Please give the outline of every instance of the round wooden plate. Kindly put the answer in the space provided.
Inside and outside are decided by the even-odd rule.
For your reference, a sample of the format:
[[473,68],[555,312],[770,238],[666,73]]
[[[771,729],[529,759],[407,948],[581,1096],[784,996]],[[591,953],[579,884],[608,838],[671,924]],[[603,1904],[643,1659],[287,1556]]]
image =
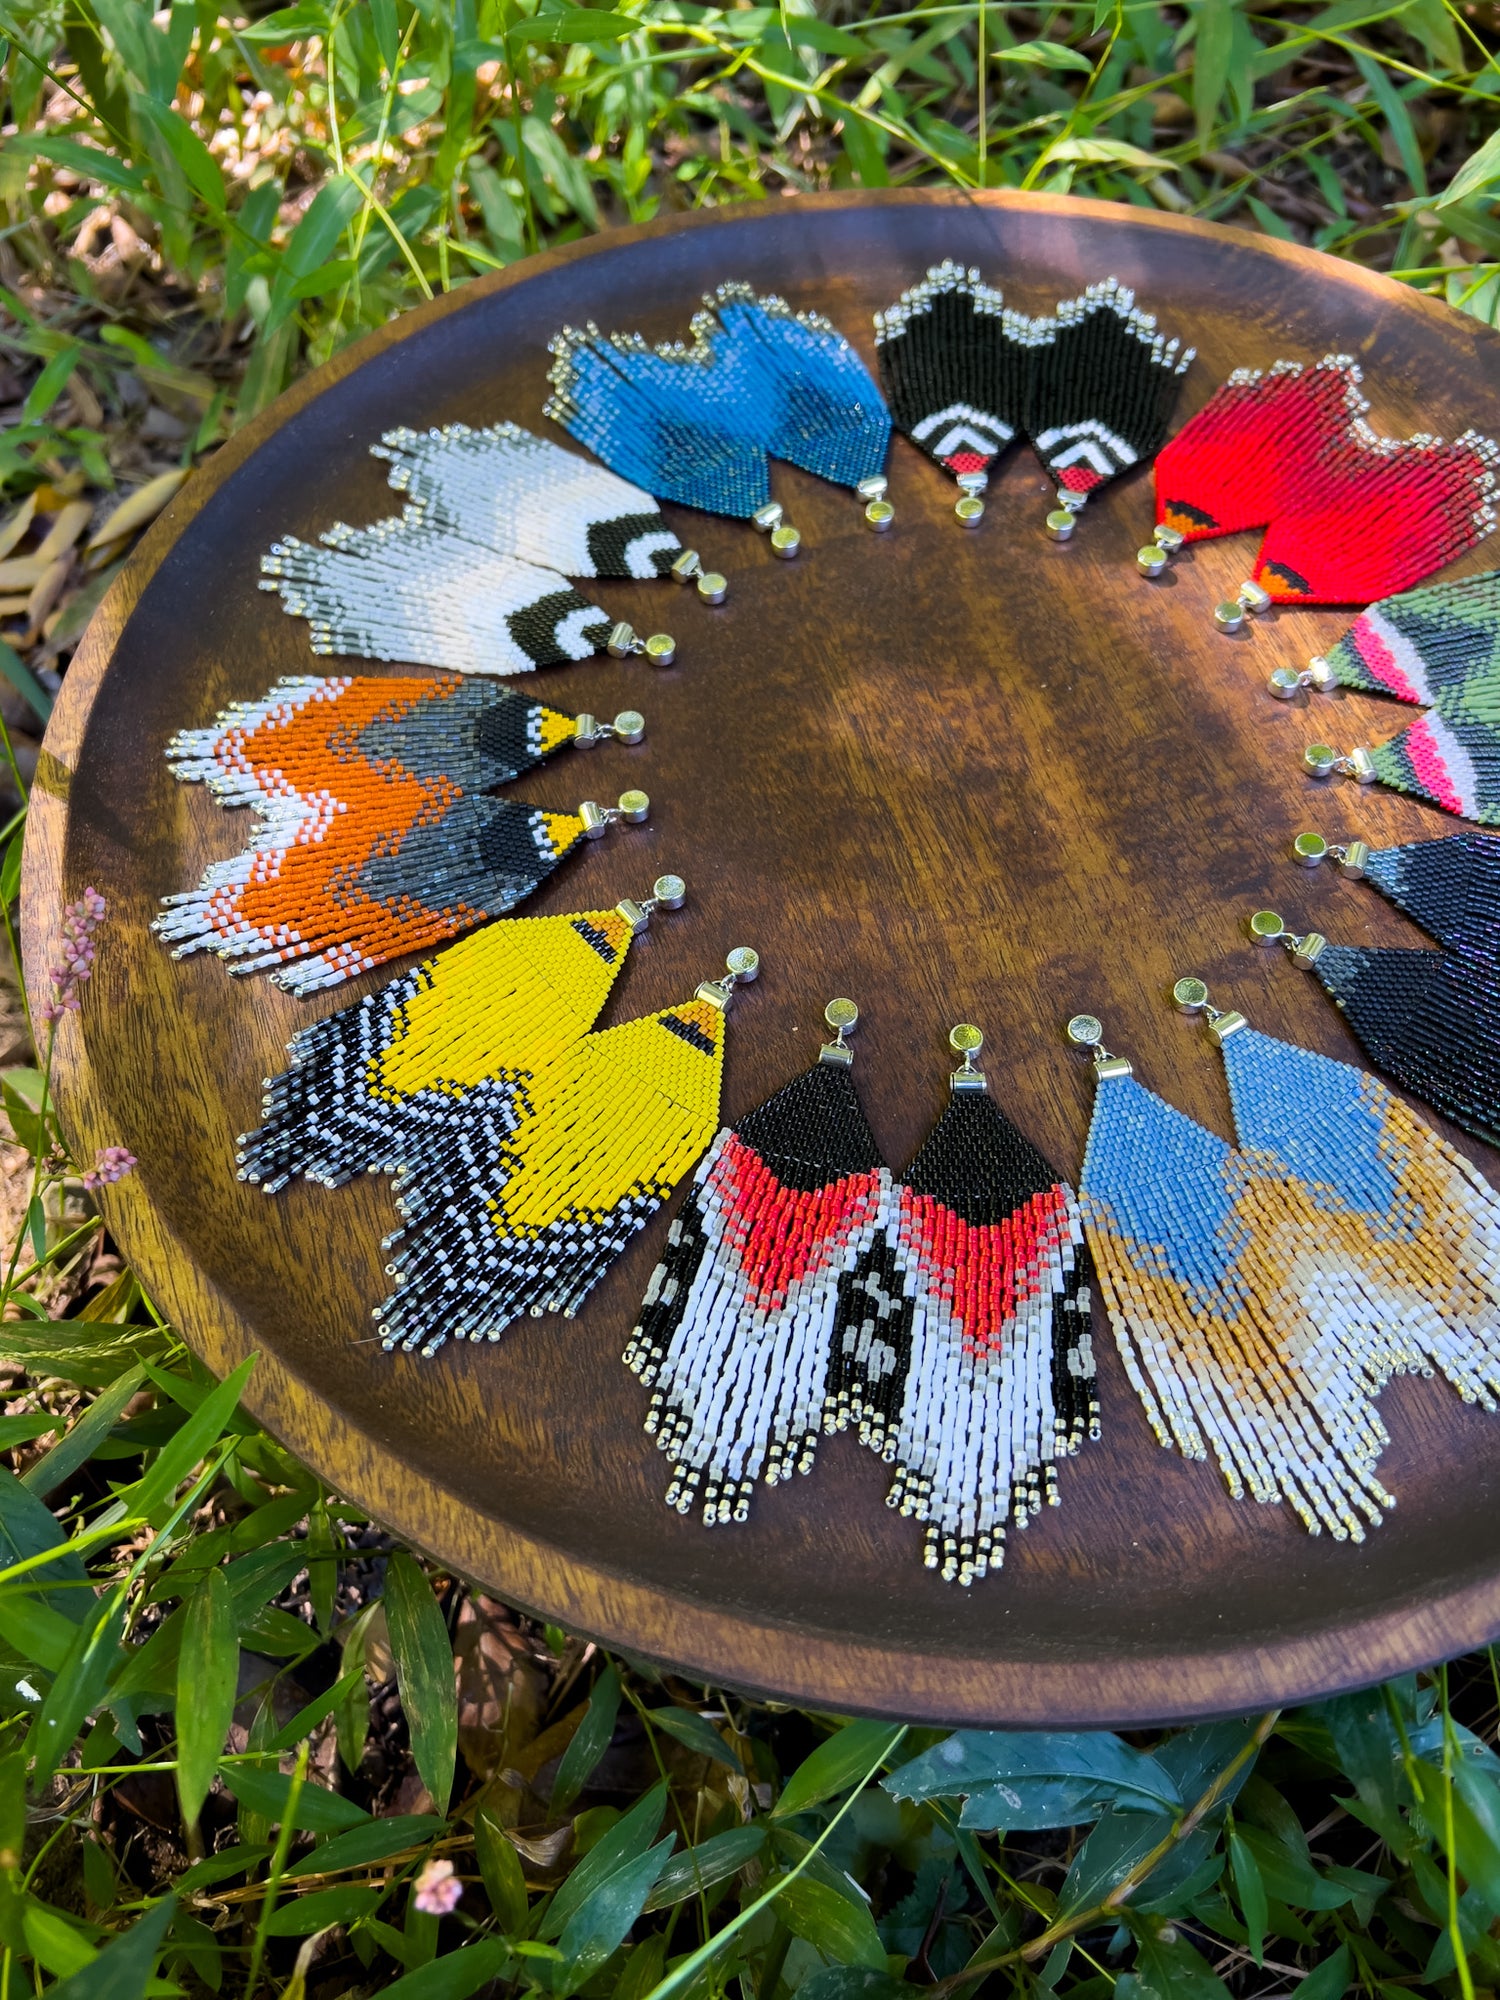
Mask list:
[[[384,1356],[371,1331],[393,1208],[385,1181],[264,1196],[234,1179],[233,1150],[294,1027],[391,974],[303,1003],[204,957],[177,964],[147,930],[159,900],[241,845],[248,821],[171,779],[162,752],[170,734],[315,663],[304,626],[257,589],[257,560],[274,537],[378,518],[397,506],[367,448],[389,425],[515,419],[543,431],[548,337],[567,320],[679,336],[704,289],[731,276],[826,312],[869,357],[872,315],[943,256],[973,264],[1030,313],[1112,272],[1200,352],[1182,398],[1186,416],[1234,366],[1352,352],[1384,430],[1500,430],[1500,343],[1474,323],[1382,278],[1267,238],[1070,198],[902,193],[766,203],[603,236],[473,284],[380,331],[295,388],[191,481],[114,587],[68,674],[38,775],[25,866],[26,949],[33,1002],[42,997],[59,906],[91,882],[109,899],[97,977],[59,1039],[59,1106],[77,1147],[126,1144],[142,1164],[104,1199],[109,1223],[152,1294],[217,1370],[259,1351],[248,1406],[321,1475],[397,1531],[502,1595],[604,1641],[718,1680],[829,1709],[988,1725],[1134,1725],[1311,1697],[1458,1652],[1500,1632],[1500,1426],[1435,1381],[1399,1381],[1384,1396],[1395,1514],[1362,1548],[1308,1537],[1286,1509],[1230,1502],[1214,1469],[1157,1448],[1100,1324],[1104,1439],[1061,1470],[1062,1505],[1013,1539],[1004,1571],[965,1591],[921,1568],[921,1531],[884,1508],[885,1469],[849,1435],[824,1442],[814,1476],[757,1497],[748,1526],[709,1532],[663,1506],[666,1464],[640,1430],[646,1396],[618,1359],[667,1223],[657,1217],[574,1322],[523,1322],[496,1347],[449,1346],[431,1360]],[[1314,788],[1299,767],[1308,740],[1348,747],[1394,733],[1410,712],[1366,698],[1287,708],[1266,695],[1266,674],[1333,641],[1346,613],[1277,614],[1228,640],[1210,611],[1248,570],[1250,538],[1199,547],[1151,586],[1132,561],[1153,520],[1149,472],[1110,488],[1064,546],[1044,536],[1050,487],[1026,450],[1011,453],[977,534],[957,528],[952,486],[900,438],[890,459],[896,531],[872,537],[852,495],[778,465],[773,479],[805,541],[789,565],[744,525],[683,513],[673,523],[732,584],[718,611],[667,584],[600,586],[608,610],[679,638],[678,668],[590,662],[522,685],[572,708],[645,710],[646,743],[562,758],[516,788],[546,806],[645,785],[654,815],[563,868],[530,910],[557,913],[640,893],[666,868],[687,876],[691,903],[636,949],[606,1018],[617,1021],[684,998],[740,942],[761,950],[764,974],[732,1010],[724,1114],[736,1119],[811,1060],[830,995],[860,1002],[857,1080],[886,1157],[903,1166],[945,1103],[950,1023],[980,1022],[996,1097],[1070,1178],[1076,1179],[1094,1088],[1061,1023],[1087,1007],[1148,1085],[1227,1135],[1222,1066],[1204,1034],[1166,1004],[1173,977],[1194,970],[1262,1028],[1349,1060],[1359,1053],[1313,981],[1244,942],[1243,918],[1264,903],[1343,942],[1420,941],[1373,892],[1292,867],[1287,842],[1304,826],[1381,843],[1454,831],[1446,816],[1390,794]],[[1459,1137],[1493,1180],[1500,1158]]]

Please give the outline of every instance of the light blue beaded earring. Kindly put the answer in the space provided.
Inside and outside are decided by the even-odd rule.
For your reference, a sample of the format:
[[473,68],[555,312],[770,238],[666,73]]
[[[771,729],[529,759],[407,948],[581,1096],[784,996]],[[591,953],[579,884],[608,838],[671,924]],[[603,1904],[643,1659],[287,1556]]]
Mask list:
[[1377,1474],[1388,1436],[1375,1401],[1393,1374],[1443,1372],[1464,1399],[1494,1411],[1500,1392],[1500,1202],[1475,1169],[1371,1075],[1251,1030],[1242,1015],[1212,1007],[1203,981],[1184,977],[1172,991],[1177,1007],[1206,1021],[1224,1056],[1240,1145],[1234,1148],[1136,1083],[1129,1063],[1103,1049],[1101,1023],[1085,1015],[1068,1023],[1069,1039],[1093,1050],[1098,1092],[1081,1186],[1084,1222],[1119,1351],[1160,1443],[1201,1459],[1211,1451],[1233,1496],[1288,1503],[1311,1531],[1359,1541],[1394,1501]]

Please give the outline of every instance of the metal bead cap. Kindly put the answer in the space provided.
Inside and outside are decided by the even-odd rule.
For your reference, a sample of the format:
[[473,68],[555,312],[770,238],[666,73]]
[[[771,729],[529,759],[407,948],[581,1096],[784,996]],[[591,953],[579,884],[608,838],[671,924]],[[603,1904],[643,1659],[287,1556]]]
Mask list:
[[674,663],[676,656],[675,640],[670,634],[659,633],[649,636],[644,643],[645,656],[651,664],[660,667],[666,667]]
[[985,511],[985,502],[976,493],[966,493],[955,503],[954,512],[956,517],[961,525],[971,529],[977,527],[982,519]]
[[1310,832],[1299,834],[1292,844],[1292,854],[1302,867],[1313,868],[1319,866],[1327,857],[1329,849],[1326,839],[1318,833]]
[[618,800],[618,810],[627,823],[636,824],[645,821],[648,816],[650,803],[648,795],[642,790],[632,789],[622,793]]
[[1064,508],[1058,508],[1046,514],[1044,526],[1052,538],[1059,541],[1065,541],[1072,537],[1076,523],[1076,518],[1073,512]]
[[682,878],[674,874],[660,876],[653,884],[652,897],[665,908],[674,910],[682,906],[686,893],[686,885]]
[[760,964],[759,955],[754,949],[747,947],[737,947],[730,951],[726,959],[727,970],[741,983],[751,983],[758,975]]
[[714,605],[722,603],[727,595],[727,580],[720,572],[704,571],[696,580],[697,593],[702,600]]
[[782,559],[790,559],[796,556],[800,548],[800,533],[794,526],[784,523],[772,531],[770,541],[773,552]]
[[1137,565],[1143,574],[1153,578],[1161,574],[1168,566],[1168,554],[1160,545],[1153,542],[1138,549],[1136,556]]
[[824,1017],[828,1027],[838,1033],[847,1033],[855,1027],[859,1018],[859,1010],[855,1002],[846,998],[834,998],[825,1006]]
[[1270,692],[1279,699],[1288,700],[1295,698],[1302,688],[1302,677],[1296,669],[1288,667],[1277,668],[1269,677],[1268,684]]
[[1277,942],[1285,933],[1285,926],[1279,914],[1268,910],[1262,910],[1255,913],[1248,919],[1247,928],[1251,939],[1259,944],[1269,944]]
[[1244,607],[1236,600],[1225,600],[1216,605],[1213,615],[1215,622],[1222,631],[1229,632],[1236,632],[1244,625]]
[[641,740],[645,731],[645,719],[638,711],[627,710],[618,713],[613,720],[612,727],[618,739],[628,744],[633,744]]
[[1200,1011],[1208,1002],[1208,987],[1202,979],[1196,976],[1187,976],[1177,980],[1172,990],[1172,1001],[1180,1011],[1191,1014]]
[[983,1035],[981,1030],[973,1024],[957,1024],[952,1029],[948,1038],[951,1051],[961,1056],[970,1056],[978,1052],[983,1043]]
[[1334,772],[1338,764],[1338,753],[1329,746],[1322,744],[1308,745],[1304,752],[1303,761],[1305,766],[1315,777],[1326,778]]
[[882,498],[873,500],[864,509],[866,522],[874,532],[883,533],[889,529],[895,518],[895,507],[888,501]]
[[1103,1040],[1103,1026],[1098,1018],[1088,1014],[1079,1014],[1071,1018],[1066,1025],[1067,1038],[1076,1045],[1096,1048]]

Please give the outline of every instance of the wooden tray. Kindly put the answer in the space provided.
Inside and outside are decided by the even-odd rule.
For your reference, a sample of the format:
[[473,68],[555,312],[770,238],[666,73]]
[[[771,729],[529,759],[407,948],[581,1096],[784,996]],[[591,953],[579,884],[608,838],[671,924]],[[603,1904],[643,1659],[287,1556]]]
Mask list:
[[[266,1197],[234,1180],[233,1150],[294,1027],[369,984],[303,1003],[203,958],[175,964],[146,928],[160,898],[242,843],[246,822],[168,775],[168,735],[315,663],[302,625],[257,589],[257,559],[275,537],[377,518],[396,505],[367,446],[389,425],[515,419],[542,430],[548,338],[565,320],[678,336],[703,290],[729,276],[825,311],[869,355],[872,314],[943,256],[971,262],[1029,312],[1113,272],[1199,350],[1182,415],[1237,365],[1354,353],[1382,428],[1500,431],[1500,343],[1474,323],[1382,278],[1267,238],[1070,198],[900,193],[773,202],[615,233],[468,286],[370,337],[290,392],[189,483],[111,591],[68,675],[41,761],[25,864],[25,940],[33,1000],[40,999],[59,905],[91,882],[109,899],[97,978],[59,1040],[59,1105],[77,1147],[125,1143],[142,1166],[104,1198],[109,1223],[152,1294],[217,1370],[258,1349],[249,1407],[317,1472],[399,1532],[502,1595],[602,1640],[719,1680],[829,1709],[1003,1725],[1141,1724],[1311,1697],[1459,1652],[1500,1632],[1500,1427],[1437,1381],[1397,1383],[1382,1401],[1394,1437],[1382,1471],[1402,1504],[1362,1549],[1309,1538],[1286,1510],[1229,1501],[1214,1470],[1157,1448],[1100,1323],[1104,1440],[1061,1471],[1063,1504],[1016,1538],[1004,1571],[966,1592],[921,1569],[919,1528],[884,1509],[885,1470],[849,1436],[825,1441],[814,1476],[757,1498],[749,1526],[710,1533],[663,1506],[666,1465],[640,1430],[646,1396],[618,1359],[666,1225],[657,1217],[575,1323],[523,1323],[497,1347],[388,1359],[370,1336],[392,1206],[384,1181]],[[684,997],[739,942],[761,950],[765,972],[732,1012],[724,1114],[735,1119],[810,1061],[831,994],[861,1003],[857,1080],[889,1160],[903,1166],[945,1103],[948,1025],[982,1023],[994,1091],[1023,1128],[1076,1179],[1094,1086],[1060,1029],[1075,1009],[1096,1011],[1144,1081],[1221,1132],[1230,1130],[1221,1064],[1204,1034],[1165,1004],[1173,976],[1194,970],[1267,1031],[1358,1061],[1333,1007],[1298,969],[1243,942],[1242,918],[1263,903],[1345,942],[1418,941],[1374,893],[1293,868],[1286,844],[1304,826],[1381,843],[1454,831],[1445,815],[1389,794],[1313,789],[1298,763],[1306,741],[1372,742],[1410,713],[1362,697],[1305,709],[1271,701],[1265,675],[1333,641],[1346,613],[1277,614],[1230,641],[1209,613],[1247,571],[1250,538],[1200,547],[1153,587],[1132,562],[1152,519],[1149,473],[1122,482],[1090,507],[1070,545],[1044,537],[1049,485],[1027,451],[1011,453],[977,534],[956,527],[952,486],[900,438],[891,452],[896,531],[870,536],[851,495],[779,466],[774,485],[805,535],[802,559],[785,565],[744,525],[684,513],[673,523],[733,585],[717,612],[668,584],[600,586],[608,610],[679,637],[679,668],[591,662],[523,684],[567,706],[646,711],[646,743],[560,759],[519,789],[547,805],[643,784],[655,801],[649,830],[613,836],[561,871],[530,909],[559,912],[639,892],[668,867],[688,877],[692,904],[638,947],[607,1017],[616,1021]],[[1494,1180],[1500,1158],[1459,1138]]]

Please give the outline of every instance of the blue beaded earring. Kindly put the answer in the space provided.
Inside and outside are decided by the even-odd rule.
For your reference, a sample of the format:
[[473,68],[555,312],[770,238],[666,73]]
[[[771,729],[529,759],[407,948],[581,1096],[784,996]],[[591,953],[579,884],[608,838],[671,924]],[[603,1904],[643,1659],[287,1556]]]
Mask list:
[[1212,1007],[1203,981],[1187,977],[1173,988],[1178,1008],[1205,1018],[1224,1055],[1240,1146],[1233,1147],[1135,1082],[1129,1062],[1106,1051],[1098,1019],[1078,1015],[1067,1025],[1070,1040],[1093,1051],[1098,1091],[1081,1184],[1084,1224],[1118,1349],[1160,1443],[1197,1459],[1213,1454],[1232,1497],[1286,1502],[1311,1532],[1358,1541],[1394,1501],[1377,1474],[1388,1437],[1375,1401],[1393,1374],[1441,1370],[1464,1398],[1493,1411],[1500,1386],[1500,1202],[1475,1170],[1372,1076],[1253,1031],[1241,1015]]
[[1367,880],[1433,938],[1441,949],[1336,945],[1316,931],[1297,936],[1272,911],[1259,911],[1248,921],[1249,936],[1260,945],[1283,944],[1296,963],[1311,971],[1345,1017],[1372,1064],[1458,1125],[1491,1143],[1500,1143],[1500,845],[1492,834],[1469,833],[1375,851],[1360,839],[1333,845],[1316,833],[1304,833],[1293,842],[1293,857],[1309,869],[1331,859],[1346,877]]
[[672,501],[755,523],[781,558],[796,556],[802,539],[770,492],[769,460],[777,457],[859,493],[871,529],[888,529],[895,513],[885,497],[890,418],[873,378],[849,343],[819,314],[794,312],[776,296],[760,297],[744,284],[724,283],[709,297],[691,325],[692,341],[653,347],[637,334],[602,335],[596,325],[565,328],[551,341],[553,394],[546,412],[619,474]]

